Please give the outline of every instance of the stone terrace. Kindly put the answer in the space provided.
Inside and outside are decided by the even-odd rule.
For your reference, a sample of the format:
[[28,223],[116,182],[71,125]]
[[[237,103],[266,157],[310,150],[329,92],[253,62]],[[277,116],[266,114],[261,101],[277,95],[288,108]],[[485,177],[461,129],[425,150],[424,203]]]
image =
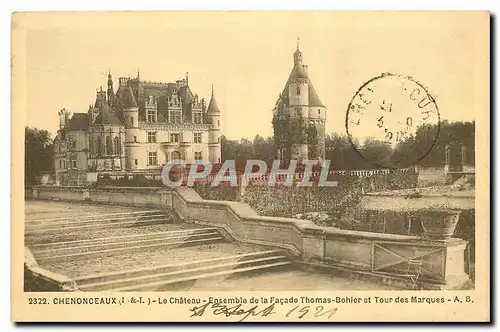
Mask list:
[[[82,229],[64,229],[69,224],[104,219],[111,215],[132,214],[158,210],[136,207],[110,206],[93,204],[28,200],[25,205],[26,217],[26,245],[31,249],[42,268],[77,280],[104,274],[145,269],[153,270],[157,267],[218,259],[269,251],[274,249],[265,246],[228,242],[224,240],[189,245],[171,246],[167,245],[141,248],[123,252],[119,251],[96,255],[72,256],[68,259],[50,258],[50,248],[47,257],[40,256],[40,248],[55,246],[54,256],[58,250],[66,250],[66,241],[75,241],[81,243],[100,241],[98,246],[105,242],[111,242],[120,237],[141,236],[151,233],[203,229],[200,225],[180,222],[172,215],[170,219],[141,224],[128,224],[124,226],[118,223],[110,227],[96,228],[90,227]],[[211,277],[203,276],[156,287],[156,291],[169,290],[189,291],[196,290],[327,290],[354,289],[358,290],[389,289],[388,286],[336,276],[328,272],[300,269],[293,264],[280,263],[265,269],[250,269],[241,273],[215,274]],[[32,234],[28,233],[39,227],[45,227],[51,223],[57,225],[50,230]],[[233,269],[240,268],[246,263],[240,261]]]

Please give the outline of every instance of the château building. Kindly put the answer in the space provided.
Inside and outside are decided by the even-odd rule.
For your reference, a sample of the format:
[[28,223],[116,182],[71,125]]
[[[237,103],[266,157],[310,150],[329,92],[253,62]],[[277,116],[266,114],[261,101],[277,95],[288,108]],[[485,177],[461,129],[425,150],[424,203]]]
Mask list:
[[274,135],[277,151],[277,157],[284,162],[294,159],[299,161],[324,159],[325,155],[325,135],[326,107],[321,101],[313,86],[308,74],[308,66],[303,63],[302,53],[297,43],[297,48],[293,55],[294,65],[283,90],[280,94],[273,110],[273,121]]
[[97,90],[95,103],[89,106],[87,113],[71,113],[65,109],[59,111],[60,127],[54,142],[55,149],[54,160],[56,181],[61,182],[79,178],[90,172],[134,172],[158,169],[169,161],[182,159],[189,164],[198,160],[203,162],[220,163],[221,155],[220,130],[220,112],[213,91],[208,106],[205,100],[192,92],[189,86],[187,77],[172,83],[149,82],[140,80],[139,71],[136,78],[119,78],[119,87],[114,91],[111,73],[108,74],[107,91]]

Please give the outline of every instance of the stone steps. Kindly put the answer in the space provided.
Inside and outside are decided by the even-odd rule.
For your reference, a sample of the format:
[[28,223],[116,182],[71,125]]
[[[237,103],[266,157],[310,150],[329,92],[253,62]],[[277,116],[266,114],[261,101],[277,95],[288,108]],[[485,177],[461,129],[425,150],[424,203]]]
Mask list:
[[213,228],[185,230],[180,231],[162,232],[149,233],[136,235],[115,237],[53,243],[39,245],[34,247],[33,251],[35,255],[39,260],[68,256],[76,257],[75,255],[81,256],[90,252],[96,252],[115,249],[124,249],[130,247],[144,246],[160,244],[168,245],[172,244],[212,238],[219,238],[221,234],[217,229]]
[[99,257],[103,257],[130,252],[136,252],[166,247],[173,248],[215,243],[227,241],[219,232],[212,229],[207,229],[200,233],[200,229],[196,229],[192,234],[185,232],[178,234],[167,234],[163,237],[158,238],[155,232],[152,239],[144,238],[130,241],[129,239],[124,240],[119,238],[116,242],[92,245],[87,245],[72,247],[64,247],[53,250],[49,249],[34,252],[35,257],[39,263],[58,262],[70,260]]
[[64,226],[71,227],[75,225],[90,223],[98,223],[114,221],[140,220],[158,217],[164,217],[168,215],[163,211],[139,211],[137,212],[131,212],[110,214],[98,215],[74,216],[50,219],[44,219],[28,221],[25,224],[27,229],[50,228],[58,226]]
[[164,211],[160,210],[146,210],[142,211],[120,212],[111,213],[91,214],[84,215],[78,214],[73,213],[62,217],[53,218],[35,219],[26,219],[25,222],[27,224],[46,223],[55,222],[65,222],[73,219],[77,219],[82,221],[87,220],[94,220],[111,219],[117,217],[122,217],[131,216],[129,217],[137,216],[153,214],[162,213],[164,214]]
[[108,220],[98,220],[93,222],[87,221],[70,223],[55,225],[46,225],[34,227],[26,227],[25,235],[30,236],[48,233],[55,233],[68,232],[72,231],[113,227],[124,227],[134,225],[145,225],[153,223],[170,222],[170,217],[165,214],[164,215],[135,217],[133,219],[129,218],[118,221],[112,219]]
[[207,228],[185,229],[172,231],[152,232],[148,233],[119,236],[112,237],[94,238],[89,239],[68,241],[43,243],[32,246],[32,250],[35,252],[39,252],[47,250],[76,247],[83,247],[93,245],[103,245],[123,241],[148,240],[158,238],[173,237],[178,236],[203,234],[209,231],[217,231],[217,228],[205,227]]
[[79,218],[74,220],[69,219],[65,221],[57,221],[38,223],[40,224],[27,225],[27,229],[28,228],[33,230],[40,229],[59,227],[71,227],[93,223],[91,224],[97,224],[111,222],[121,222],[125,221],[136,220],[140,221],[163,217],[167,217],[166,213],[155,213],[153,214],[146,214],[136,215],[128,216],[130,215],[104,218],[88,219],[80,220]]
[[158,266],[151,268],[96,275],[77,278],[75,279],[80,290],[87,291],[128,291],[151,290],[166,285],[173,284],[185,281],[212,277],[265,269],[290,264],[288,257],[281,252],[276,250],[268,250],[238,255],[215,258],[204,260],[172,265]]

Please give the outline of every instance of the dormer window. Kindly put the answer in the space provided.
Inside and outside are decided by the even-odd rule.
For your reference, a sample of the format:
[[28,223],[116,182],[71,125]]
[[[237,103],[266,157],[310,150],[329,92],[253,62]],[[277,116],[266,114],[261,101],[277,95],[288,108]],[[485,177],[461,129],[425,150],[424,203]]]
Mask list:
[[196,112],[197,113],[193,113],[193,123],[198,124],[202,124],[203,120],[202,119],[202,113]]
[[147,114],[147,122],[157,122],[157,110],[155,109],[148,109]]

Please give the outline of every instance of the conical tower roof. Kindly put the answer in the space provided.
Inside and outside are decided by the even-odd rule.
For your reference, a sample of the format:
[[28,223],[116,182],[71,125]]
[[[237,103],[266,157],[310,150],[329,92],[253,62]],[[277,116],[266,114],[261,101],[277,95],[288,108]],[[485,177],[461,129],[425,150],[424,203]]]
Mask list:
[[134,96],[133,92],[130,86],[128,86],[127,88],[126,86],[123,96],[123,107],[126,108],[134,108],[138,107],[137,103]]
[[209,103],[208,109],[208,113],[220,113],[220,111],[214,96],[213,85],[212,87],[212,92],[211,99]]

